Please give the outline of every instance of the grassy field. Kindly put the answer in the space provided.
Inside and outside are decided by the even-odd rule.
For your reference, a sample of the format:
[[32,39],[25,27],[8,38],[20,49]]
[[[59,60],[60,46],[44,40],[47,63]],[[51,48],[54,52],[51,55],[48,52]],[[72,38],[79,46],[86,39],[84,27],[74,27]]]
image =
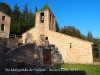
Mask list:
[[[100,75],[100,65],[85,65],[85,64],[60,64],[56,66],[53,66],[53,69],[52,70],[48,70],[48,71],[44,72],[44,75]],[[52,71],[53,70],[53,71]]]

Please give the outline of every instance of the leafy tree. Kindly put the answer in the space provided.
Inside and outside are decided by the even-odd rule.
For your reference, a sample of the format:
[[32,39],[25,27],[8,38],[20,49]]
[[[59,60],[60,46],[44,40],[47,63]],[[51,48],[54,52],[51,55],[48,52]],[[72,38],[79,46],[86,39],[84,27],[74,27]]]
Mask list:
[[3,2],[0,2],[0,11],[1,11],[10,16],[11,16],[11,11],[12,13],[10,6],[7,4]]
[[81,38],[82,39],[81,33],[80,33],[79,29],[74,28],[76,27],[70,26],[66,26],[60,30],[60,32],[74,37]]

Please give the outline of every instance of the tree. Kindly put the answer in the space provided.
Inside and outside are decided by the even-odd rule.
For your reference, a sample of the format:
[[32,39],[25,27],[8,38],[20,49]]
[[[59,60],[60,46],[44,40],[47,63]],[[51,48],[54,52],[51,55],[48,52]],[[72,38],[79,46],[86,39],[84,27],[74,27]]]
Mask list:
[[34,21],[35,17],[34,13],[32,13],[31,9],[29,12],[28,8],[28,4],[26,2],[26,6],[25,4],[22,14],[21,29],[22,28],[21,30],[23,30],[22,33],[26,31],[35,26],[35,21],[34,23],[35,19]]
[[28,12],[29,14],[28,8],[28,4],[26,2],[26,6],[25,4],[24,9],[22,13],[23,15],[23,17],[25,21],[28,20]]
[[38,9],[36,5],[35,8],[35,13],[38,12]]
[[59,32],[59,25],[57,21],[56,22],[56,32]]
[[99,57],[100,59],[100,40],[97,36],[97,38],[93,38],[93,56],[97,58]]
[[36,13],[38,10],[38,9],[35,5],[35,11],[34,18],[33,23],[34,21],[34,27],[35,25],[36,17]]
[[29,16],[29,20],[30,24],[29,29],[35,26],[35,15],[30,9]]
[[11,16],[11,11],[12,13],[10,6],[8,4],[1,2],[0,3],[0,11],[1,11],[10,16]]
[[88,31],[87,36],[88,41],[93,42],[93,36],[91,31]]
[[11,22],[11,26],[10,30],[11,28],[10,33],[13,34],[21,34],[20,26],[21,28],[20,23],[20,17],[21,13],[19,9],[19,6],[16,4],[15,3],[14,9],[13,9],[11,17],[12,17]]
[[81,38],[84,40],[87,40],[87,37],[85,35],[81,34]]
[[82,39],[81,33],[80,33],[79,29],[74,28],[76,27],[70,26],[66,26],[60,30],[60,32],[68,35]]
[[28,26],[29,22],[28,24],[29,13],[28,8],[28,4],[26,3],[22,12],[22,16],[21,27],[23,31],[22,32],[22,33],[27,31],[29,29]]

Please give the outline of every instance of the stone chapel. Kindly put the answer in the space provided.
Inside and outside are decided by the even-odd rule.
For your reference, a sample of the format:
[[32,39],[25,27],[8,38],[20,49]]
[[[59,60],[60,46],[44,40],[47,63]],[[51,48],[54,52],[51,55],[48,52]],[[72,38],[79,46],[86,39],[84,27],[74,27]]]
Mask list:
[[[80,39],[67,35],[57,32],[56,33],[56,28],[55,17],[51,10],[50,9],[47,4],[40,10],[41,11],[36,12],[36,16],[35,27],[22,34],[22,39],[24,44],[36,42],[37,46],[41,48],[42,48],[43,52],[42,53],[43,55],[42,60],[43,58],[43,63],[48,63],[46,64],[51,63],[57,61],[56,59],[53,60],[51,59],[53,59],[52,54],[55,53],[54,55],[60,54],[60,57],[57,57],[58,58],[62,57],[61,58],[64,63],[82,63],[84,64],[89,63],[93,63],[92,49],[92,45],[93,43]],[[53,57],[57,58],[56,57],[56,56]]]

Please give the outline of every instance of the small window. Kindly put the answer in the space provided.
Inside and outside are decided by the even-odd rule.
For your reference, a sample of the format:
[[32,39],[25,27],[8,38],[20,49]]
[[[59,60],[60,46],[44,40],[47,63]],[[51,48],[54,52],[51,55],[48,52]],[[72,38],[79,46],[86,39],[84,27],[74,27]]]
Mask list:
[[50,24],[49,26],[49,30],[51,30]]
[[43,23],[44,23],[44,12],[41,12],[40,15],[40,22]]
[[45,40],[48,40],[48,37],[45,37]]
[[5,20],[5,16],[2,16],[2,20],[4,21]]
[[70,48],[72,48],[72,43],[70,43]]
[[6,25],[2,24],[1,25],[1,30],[4,31],[4,26]]
[[72,48],[72,46],[70,44],[70,48]]

